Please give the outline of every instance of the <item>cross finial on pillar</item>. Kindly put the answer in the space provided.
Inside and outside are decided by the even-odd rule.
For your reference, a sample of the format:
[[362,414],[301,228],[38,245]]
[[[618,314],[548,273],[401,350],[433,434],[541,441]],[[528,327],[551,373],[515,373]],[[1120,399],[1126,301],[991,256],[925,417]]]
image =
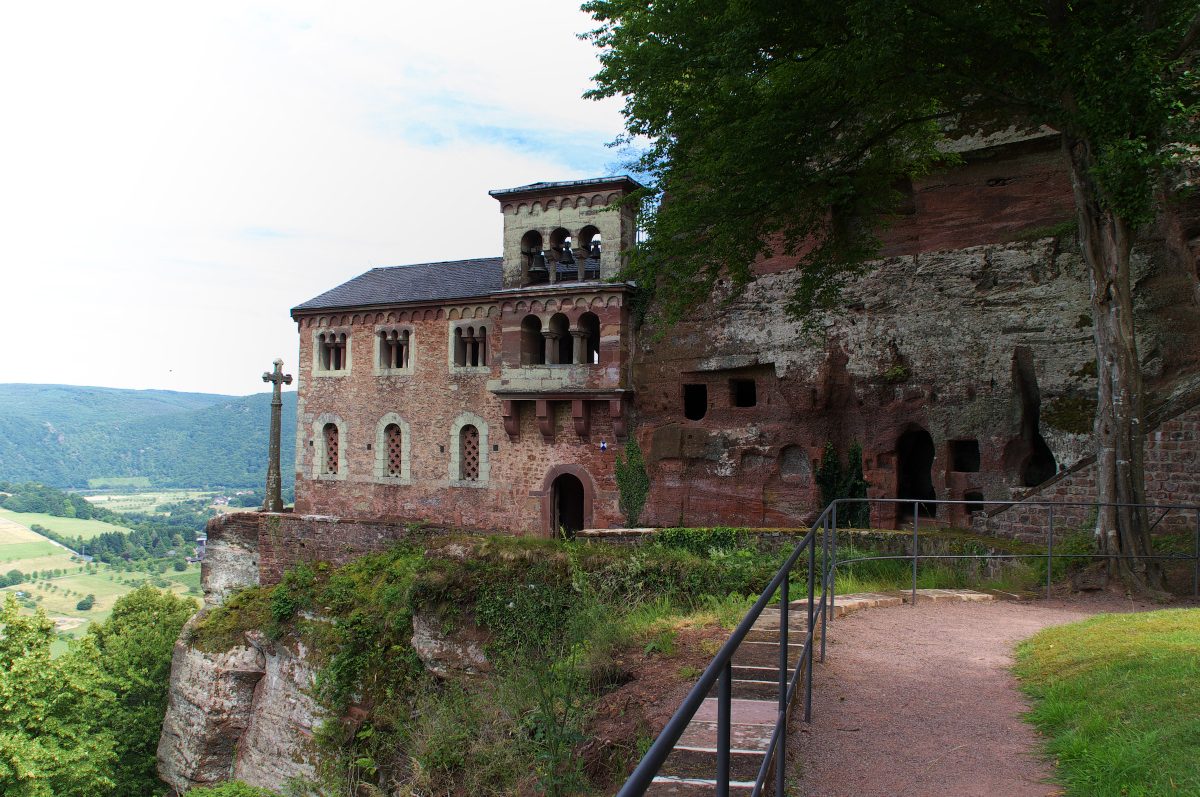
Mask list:
[[282,374],[283,359],[276,359],[273,364],[275,372],[264,372],[262,377],[264,382],[273,383],[271,407],[271,420],[268,471],[265,496],[262,511],[283,512],[283,504],[281,496],[280,454],[281,414],[282,405],[281,390],[282,384],[292,384],[292,376]]

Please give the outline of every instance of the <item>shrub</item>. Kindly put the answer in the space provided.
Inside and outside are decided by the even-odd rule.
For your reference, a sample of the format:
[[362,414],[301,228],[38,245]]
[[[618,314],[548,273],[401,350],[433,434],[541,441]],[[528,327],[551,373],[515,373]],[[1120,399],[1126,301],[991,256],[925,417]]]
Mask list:
[[626,519],[626,527],[631,528],[636,527],[648,497],[650,485],[641,450],[635,437],[631,435],[626,442],[624,459],[619,452],[615,460],[614,473],[619,493],[619,506]]

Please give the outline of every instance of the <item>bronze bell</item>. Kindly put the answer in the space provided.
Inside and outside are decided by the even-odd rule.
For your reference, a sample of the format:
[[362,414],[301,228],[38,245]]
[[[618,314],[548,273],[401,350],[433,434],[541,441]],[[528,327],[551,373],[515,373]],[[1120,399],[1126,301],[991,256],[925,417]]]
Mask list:
[[574,264],[575,261],[572,250],[569,244],[564,244],[561,248],[561,254],[559,262],[563,264]]
[[543,252],[539,251],[533,254],[531,266],[529,270],[531,278],[536,277],[544,277],[548,279],[548,269],[546,265],[546,259]]
[[598,240],[592,240],[589,255],[589,259],[599,259],[601,255],[601,242]]

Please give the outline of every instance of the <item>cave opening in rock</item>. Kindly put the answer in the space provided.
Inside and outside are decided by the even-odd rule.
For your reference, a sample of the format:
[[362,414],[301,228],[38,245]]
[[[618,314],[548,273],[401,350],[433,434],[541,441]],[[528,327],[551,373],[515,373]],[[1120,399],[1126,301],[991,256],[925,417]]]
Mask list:
[[1012,369],[1013,382],[1021,402],[1020,439],[1022,444],[1018,470],[1021,484],[1026,487],[1038,486],[1056,474],[1057,464],[1052,452],[1040,433],[1040,408],[1041,400],[1032,351],[1029,347],[1021,346],[1014,350]]
[[703,419],[707,412],[708,405],[707,388],[706,384],[688,384],[683,386],[684,415],[686,419],[695,421]]
[[[932,479],[932,467],[935,456],[935,449],[931,435],[925,429],[913,429],[902,434],[896,443],[897,465],[897,498],[915,501],[933,500],[937,498]],[[934,504],[921,503],[917,509],[921,517],[935,517],[937,508]],[[912,517],[913,504],[901,504],[898,509],[898,515]]]

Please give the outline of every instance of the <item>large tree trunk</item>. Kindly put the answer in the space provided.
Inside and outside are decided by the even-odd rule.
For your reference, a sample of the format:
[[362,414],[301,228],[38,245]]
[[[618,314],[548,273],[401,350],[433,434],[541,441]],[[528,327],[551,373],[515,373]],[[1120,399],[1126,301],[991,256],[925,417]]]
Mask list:
[[[1098,404],[1094,429],[1098,494],[1100,502],[1137,505],[1099,507],[1095,535],[1098,552],[1109,555],[1109,571],[1144,589],[1163,590],[1162,571],[1155,560],[1143,558],[1153,554],[1145,505],[1143,387],[1135,334],[1130,266],[1134,230],[1102,200],[1101,189],[1090,175],[1094,157],[1088,142],[1064,134],[1063,145],[1071,164],[1082,254],[1090,276],[1092,317],[1097,356]],[[1144,557],[1137,559],[1116,559],[1117,555]]]

